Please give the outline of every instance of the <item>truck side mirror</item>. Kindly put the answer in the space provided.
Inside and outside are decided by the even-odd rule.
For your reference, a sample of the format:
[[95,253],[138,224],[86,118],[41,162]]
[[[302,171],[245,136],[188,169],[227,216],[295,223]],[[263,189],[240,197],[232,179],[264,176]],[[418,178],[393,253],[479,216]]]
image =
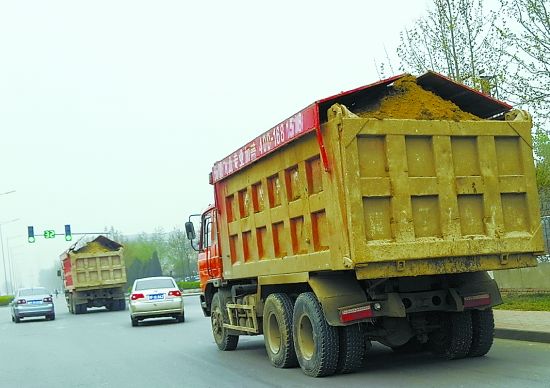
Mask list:
[[61,277],[61,270],[57,270],[57,276],[60,277]]
[[185,227],[187,238],[190,240],[194,240],[196,237],[196,235],[193,223],[189,221],[185,223]]

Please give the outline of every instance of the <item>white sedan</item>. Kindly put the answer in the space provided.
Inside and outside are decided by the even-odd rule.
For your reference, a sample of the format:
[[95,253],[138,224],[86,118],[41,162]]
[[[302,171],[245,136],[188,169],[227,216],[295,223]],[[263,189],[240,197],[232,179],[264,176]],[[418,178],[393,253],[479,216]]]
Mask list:
[[149,318],[170,317],[174,318],[179,322],[185,322],[183,296],[176,283],[172,277],[151,277],[147,278],[136,279],[133,285],[130,297],[129,306],[132,326],[137,326],[140,320]]

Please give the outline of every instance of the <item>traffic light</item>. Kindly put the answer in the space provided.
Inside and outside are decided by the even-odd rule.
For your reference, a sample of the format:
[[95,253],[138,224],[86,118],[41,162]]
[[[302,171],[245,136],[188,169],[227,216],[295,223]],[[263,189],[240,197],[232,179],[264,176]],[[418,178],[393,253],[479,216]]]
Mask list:
[[66,241],[70,241],[72,240],[72,236],[71,229],[70,225],[65,225],[65,239]]
[[28,242],[30,243],[34,243],[35,241],[34,231],[34,227],[32,226],[28,226]]

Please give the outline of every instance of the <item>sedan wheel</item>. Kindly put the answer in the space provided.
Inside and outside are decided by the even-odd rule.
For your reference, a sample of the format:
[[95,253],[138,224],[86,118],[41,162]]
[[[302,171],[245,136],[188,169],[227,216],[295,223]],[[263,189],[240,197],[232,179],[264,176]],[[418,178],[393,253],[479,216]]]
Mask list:
[[181,314],[176,317],[178,323],[182,323],[185,322],[185,315],[183,311]]

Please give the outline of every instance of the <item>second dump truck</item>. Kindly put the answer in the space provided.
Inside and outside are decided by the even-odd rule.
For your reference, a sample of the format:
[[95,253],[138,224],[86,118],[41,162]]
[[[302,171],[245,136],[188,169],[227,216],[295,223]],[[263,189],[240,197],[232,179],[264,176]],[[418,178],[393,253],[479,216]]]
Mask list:
[[70,314],[81,314],[86,312],[89,307],[105,307],[110,310],[124,310],[126,305],[125,301],[126,281],[126,269],[123,257],[123,249],[122,245],[103,236],[98,237],[78,248],[74,246],[62,253],[60,257],[62,270],[61,270],[66,301]]
[[[315,102],[215,164],[210,177],[216,202],[201,215],[201,227],[198,239],[201,303],[205,316],[210,316],[213,336],[220,350],[235,350],[241,335],[264,335],[266,351],[273,366],[284,368],[300,365],[305,374],[316,377],[351,372],[360,367],[372,340],[399,351],[429,349],[448,360],[486,355],[493,342],[494,325],[492,307],[502,302],[498,287],[486,271],[536,266],[536,256],[543,251],[531,139],[531,117],[526,113],[430,71],[417,78],[401,75]],[[185,224],[189,239],[196,238],[192,222]]]

